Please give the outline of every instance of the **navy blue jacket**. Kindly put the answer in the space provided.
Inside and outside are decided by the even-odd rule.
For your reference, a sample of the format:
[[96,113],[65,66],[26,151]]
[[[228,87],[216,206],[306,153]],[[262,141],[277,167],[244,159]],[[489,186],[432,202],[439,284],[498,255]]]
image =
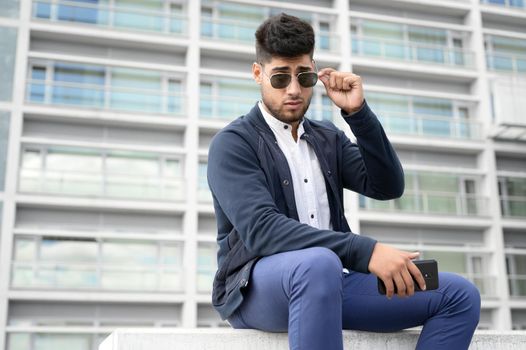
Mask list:
[[212,193],[218,228],[218,268],[214,280],[212,298],[213,305],[223,319],[228,318],[242,302],[244,289],[248,286],[251,270],[258,258],[282,252],[317,246],[329,248],[339,256],[345,268],[367,273],[369,261],[376,241],[370,238],[352,233],[344,216],[343,199],[343,188],[349,189],[369,197],[383,200],[397,198],[403,194],[404,180],[402,167],[381,125],[365,102],[362,109],[351,117],[341,112],[357,139],[357,144],[352,143],[344,133],[329,122],[304,119],[304,133],[301,137],[312,147],[319,161],[325,180],[333,230],[321,230],[299,222],[290,171],[285,157],[280,149],[274,136],[256,104],[249,113],[235,120],[219,132],[213,139],[209,149],[207,180]]

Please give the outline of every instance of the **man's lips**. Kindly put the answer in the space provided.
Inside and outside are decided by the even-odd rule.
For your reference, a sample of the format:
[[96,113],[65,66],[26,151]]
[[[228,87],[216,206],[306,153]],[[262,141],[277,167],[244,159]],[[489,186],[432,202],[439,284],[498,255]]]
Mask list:
[[302,104],[302,101],[300,100],[296,101],[290,101],[283,103],[286,105],[292,106],[296,106]]

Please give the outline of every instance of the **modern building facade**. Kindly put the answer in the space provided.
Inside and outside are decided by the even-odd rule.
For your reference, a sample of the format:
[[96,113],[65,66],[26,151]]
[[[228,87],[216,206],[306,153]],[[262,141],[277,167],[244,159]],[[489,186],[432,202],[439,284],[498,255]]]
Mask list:
[[[406,192],[400,200],[379,202],[346,192],[346,213],[354,231],[438,260],[440,269],[463,274],[478,286],[482,295],[481,329],[526,329],[526,51],[526,0],[345,0],[305,1],[203,0],[0,0],[0,342],[7,350],[96,349],[99,341],[116,327],[227,327],[211,308],[211,281],[216,268],[215,219],[206,180],[207,147],[215,132],[246,111],[259,99],[259,89],[251,79],[255,29],[267,16],[287,11],[311,22],[317,34],[316,65],[350,71],[363,76],[367,100],[381,120],[402,161],[406,174]],[[319,83],[307,116],[344,126]]]

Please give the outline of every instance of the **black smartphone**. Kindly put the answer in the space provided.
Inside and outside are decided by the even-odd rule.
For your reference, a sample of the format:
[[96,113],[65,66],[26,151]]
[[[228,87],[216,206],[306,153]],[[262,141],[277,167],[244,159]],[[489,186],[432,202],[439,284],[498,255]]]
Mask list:
[[[414,260],[413,262],[421,272],[425,280],[426,284],[426,290],[433,290],[438,289],[439,284],[438,267],[437,260]],[[378,290],[380,294],[384,295],[386,294],[386,290],[384,282],[378,277]],[[421,289],[413,276],[415,291],[421,291]],[[395,294],[397,293],[396,284],[395,287]]]

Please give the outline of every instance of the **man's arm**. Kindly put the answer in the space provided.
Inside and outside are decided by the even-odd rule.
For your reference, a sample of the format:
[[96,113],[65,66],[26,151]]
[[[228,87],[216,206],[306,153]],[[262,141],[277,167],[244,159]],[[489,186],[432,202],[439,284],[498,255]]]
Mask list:
[[340,258],[344,267],[362,272],[368,272],[368,264],[376,241],[370,238],[346,232],[338,232],[330,230],[321,230],[299,222],[280,213],[269,190],[266,177],[260,166],[255,150],[250,147],[249,143],[238,134],[233,132],[219,132],[210,144],[208,164],[208,182],[215,199],[229,220],[238,232],[247,249],[259,256],[266,256],[281,252],[319,246],[328,248],[335,252]]
[[369,197],[382,200],[398,198],[404,193],[404,175],[402,167],[398,158],[381,125],[365,101],[362,108],[351,116],[342,110],[341,114],[350,127],[357,140],[357,144],[352,143],[343,132],[341,136],[343,140],[342,156],[343,160],[342,169],[342,179],[344,187]]
[[[348,181],[347,186],[373,198],[381,199],[398,198],[403,192],[403,171],[394,151],[377,120],[364,104],[363,89],[361,77],[352,73],[335,71],[332,67],[320,70],[318,74],[326,89],[328,96],[339,107],[353,131],[358,141],[360,152],[356,151],[348,138],[344,143],[343,165],[344,181]],[[421,273],[411,259],[418,257],[419,253],[408,253],[380,243],[376,243],[369,262],[368,270],[378,276],[386,284],[386,297],[391,298],[394,293],[394,284],[400,297],[414,294],[414,283],[410,275],[414,276],[422,290],[425,290],[425,282]]]

